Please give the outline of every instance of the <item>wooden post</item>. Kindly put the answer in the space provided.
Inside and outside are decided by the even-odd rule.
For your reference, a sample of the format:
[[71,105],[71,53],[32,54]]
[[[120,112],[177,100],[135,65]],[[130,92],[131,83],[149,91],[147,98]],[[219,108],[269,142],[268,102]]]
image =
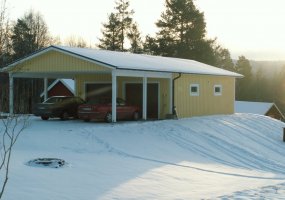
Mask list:
[[285,127],[283,127],[283,142],[285,142]]
[[11,115],[14,114],[14,81],[13,74],[11,73],[9,73],[9,112]]
[[112,122],[116,122],[117,120],[117,116],[116,111],[117,107],[116,103],[118,102],[116,102],[117,96],[117,76],[115,71],[113,69],[112,74]]
[[47,92],[48,84],[48,79],[46,78],[44,78],[44,101],[46,101],[48,97],[48,90]]
[[143,78],[143,111],[142,115],[143,113],[142,117],[144,121],[145,120],[147,119],[147,78],[145,75]]

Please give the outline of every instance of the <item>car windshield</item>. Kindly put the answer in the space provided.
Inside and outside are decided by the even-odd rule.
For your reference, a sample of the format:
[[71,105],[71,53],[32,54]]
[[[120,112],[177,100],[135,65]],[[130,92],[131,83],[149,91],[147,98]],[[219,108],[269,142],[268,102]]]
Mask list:
[[52,97],[43,102],[46,103],[57,103],[61,102],[66,98],[60,97]]

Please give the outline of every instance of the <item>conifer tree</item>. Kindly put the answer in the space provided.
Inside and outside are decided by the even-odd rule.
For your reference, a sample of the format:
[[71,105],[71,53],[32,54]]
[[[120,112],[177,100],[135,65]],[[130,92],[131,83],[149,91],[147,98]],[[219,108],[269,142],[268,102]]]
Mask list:
[[135,23],[133,23],[130,28],[130,30],[129,30],[127,35],[129,39],[131,44],[131,48],[129,50],[130,52],[135,53],[142,53],[142,42],[141,35],[138,29],[138,25]]
[[133,21],[132,16],[134,13],[134,11],[133,10],[129,10],[129,0],[118,0],[114,3],[116,3],[116,7],[115,8],[117,12],[116,14],[117,14],[119,21],[119,26],[120,34],[119,32],[120,44],[121,51],[125,51],[124,44],[125,46],[125,39],[127,36],[128,31],[131,27]]
[[100,42],[98,46],[99,48],[109,50],[117,51],[121,50],[120,44],[119,27],[119,21],[117,17],[114,13],[111,13],[108,18],[108,22],[107,23],[103,23],[103,27],[102,31],[103,37],[99,39]]
[[[137,26],[133,21],[132,15],[134,14],[134,11],[129,9],[129,4],[130,6],[129,0],[116,0],[115,3],[116,4],[115,8],[115,12],[114,12],[109,15],[108,22],[103,24],[103,28],[102,31],[103,37],[99,39],[99,43],[98,47],[102,49],[121,51],[127,51],[126,46],[126,40],[129,39],[131,44],[132,45],[133,45],[137,48],[139,36],[139,32]],[[134,51],[133,47],[131,47],[130,51]]]
[[206,24],[204,20],[204,14],[197,9],[194,4],[192,0],[166,0],[166,10],[161,14],[161,18],[156,24],[159,29],[159,31],[156,36],[156,41],[158,48],[156,54],[165,56],[185,58],[192,59],[203,62],[213,64],[215,60],[214,52],[212,46],[213,41],[205,39],[206,31]]
[[236,96],[238,100],[251,100],[252,86],[253,75],[252,74],[252,68],[248,59],[247,60],[245,56],[239,56],[239,58],[235,66],[236,71],[244,76],[244,78],[238,79],[237,78],[236,91]]
[[216,60],[216,66],[223,69],[231,71],[235,71],[236,70],[233,62],[231,58],[231,56],[229,50],[218,45],[214,49]]
[[18,19],[17,22],[13,28],[12,33],[12,46],[14,53],[13,57],[16,59],[20,58],[29,54],[35,51],[43,48],[50,45],[53,41],[51,36],[49,34],[47,25],[42,16],[40,13],[36,13],[32,10],[27,13],[23,17]]

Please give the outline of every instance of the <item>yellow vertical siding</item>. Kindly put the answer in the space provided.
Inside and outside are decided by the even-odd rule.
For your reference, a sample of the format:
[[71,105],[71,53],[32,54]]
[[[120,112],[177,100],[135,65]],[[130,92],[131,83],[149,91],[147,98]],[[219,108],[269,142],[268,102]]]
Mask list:
[[92,71],[97,73],[101,71],[110,71],[110,69],[106,67],[103,67],[91,62],[78,58],[69,55],[56,51],[50,51],[31,59],[26,61],[22,63],[17,66],[17,72],[38,72],[45,73],[66,72],[88,72]]
[[94,74],[92,75],[77,75],[76,78],[76,83],[77,93],[76,95],[81,97],[81,98],[85,99],[85,85],[88,83],[111,83],[112,80],[111,75],[112,74]]
[[[234,113],[235,83],[235,78],[233,77],[218,76],[202,75],[197,75],[183,74],[181,78],[177,79],[175,82],[175,105],[176,105],[179,117],[186,117],[207,115],[220,114],[230,114]],[[199,84],[199,96],[190,96],[190,84]],[[222,85],[222,96],[214,96],[214,85]]]

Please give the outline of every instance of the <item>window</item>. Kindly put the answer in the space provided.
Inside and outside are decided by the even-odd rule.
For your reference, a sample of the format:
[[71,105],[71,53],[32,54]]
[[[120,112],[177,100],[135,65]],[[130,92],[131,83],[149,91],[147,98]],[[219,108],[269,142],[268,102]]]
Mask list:
[[199,96],[199,84],[190,84],[190,96]]
[[214,95],[217,96],[221,96],[222,94],[222,86],[220,85],[214,85]]

